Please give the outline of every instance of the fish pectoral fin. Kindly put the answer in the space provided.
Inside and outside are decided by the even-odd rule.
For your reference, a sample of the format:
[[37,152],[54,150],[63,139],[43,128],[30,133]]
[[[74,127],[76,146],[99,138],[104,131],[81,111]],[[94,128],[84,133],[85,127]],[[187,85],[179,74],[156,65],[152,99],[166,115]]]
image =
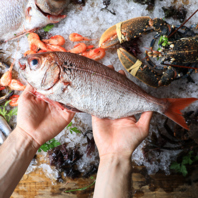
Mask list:
[[76,112],[83,112],[79,110],[71,105],[67,105],[60,103],[61,105],[62,106],[66,109],[68,110],[66,111],[78,113]]

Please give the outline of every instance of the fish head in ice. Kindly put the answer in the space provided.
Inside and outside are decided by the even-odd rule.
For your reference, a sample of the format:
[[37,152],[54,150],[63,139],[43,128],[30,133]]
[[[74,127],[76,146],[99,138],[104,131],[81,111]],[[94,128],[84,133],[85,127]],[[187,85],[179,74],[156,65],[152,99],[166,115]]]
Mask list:
[[27,20],[30,25],[32,22],[32,25],[38,27],[42,27],[50,23],[56,23],[66,17],[66,15],[61,15],[61,13],[65,8],[68,4],[66,1],[67,0],[61,1],[63,2],[52,0],[29,0],[29,1],[26,7],[26,22]]
[[66,8],[70,1],[71,0],[36,0],[36,3],[37,5],[43,12],[48,13],[52,15],[58,15]]
[[59,82],[61,70],[60,65],[54,53],[42,53],[38,54],[32,54],[19,60],[20,70],[21,77],[24,78],[26,82],[36,89],[46,91],[50,90]]
[[48,24],[53,23],[57,23],[61,20],[66,17],[66,15],[62,15],[60,14],[66,6],[68,2],[64,2],[63,6],[63,2],[59,1],[51,0],[25,0],[27,1],[21,0],[10,0],[8,1],[0,1],[0,5],[3,9],[0,9],[0,14],[1,18],[0,19],[1,23],[0,30],[0,41],[3,42],[19,37],[29,32],[34,30],[45,26]]

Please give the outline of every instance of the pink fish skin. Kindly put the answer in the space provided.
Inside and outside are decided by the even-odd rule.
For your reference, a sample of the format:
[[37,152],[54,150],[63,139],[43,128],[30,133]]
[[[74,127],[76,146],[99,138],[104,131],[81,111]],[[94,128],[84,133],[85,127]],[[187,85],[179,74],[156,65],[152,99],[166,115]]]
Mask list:
[[38,93],[43,95],[48,101],[52,100],[64,105],[70,109],[87,113],[102,118],[106,118],[115,119],[129,116],[147,111],[154,111],[165,115],[186,129],[188,128],[182,115],[181,110],[198,99],[194,98],[168,99],[160,99],[149,95],[138,86],[126,77],[115,71],[95,61],[79,55],[66,52],[48,52],[50,53],[33,54],[19,60],[20,68],[20,72],[22,76],[30,85],[36,89]]

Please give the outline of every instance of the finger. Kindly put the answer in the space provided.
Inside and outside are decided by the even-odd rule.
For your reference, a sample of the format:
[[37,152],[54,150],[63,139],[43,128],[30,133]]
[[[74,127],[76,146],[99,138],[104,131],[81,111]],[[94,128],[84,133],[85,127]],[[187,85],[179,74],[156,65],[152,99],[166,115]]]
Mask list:
[[50,109],[51,112],[55,114],[56,118],[58,114],[59,115],[62,117],[63,117],[63,119],[67,121],[67,125],[70,123],[73,118],[75,114],[75,112],[69,111],[66,110],[68,109],[63,109],[63,110],[59,107],[55,106],[52,104],[48,103],[48,105]]
[[137,122],[137,121],[135,117],[136,116],[131,116],[127,118],[131,120],[135,123]]
[[34,88],[28,84],[25,89],[24,92],[29,92],[34,90]]
[[150,111],[142,113],[141,117],[140,118],[137,123],[137,126],[141,127],[143,130],[144,131],[148,132],[149,131],[150,121],[152,117],[153,112]]
[[118,72],[123,75],[126,76],[125,72],[123,70],[119,70]]
[[107,67],[111,69],[115,70],[113,66],[114,65],[108,65]]
[[30,85],[27,85],[25,89],[21,95],[20,94],[19,101],[24,99],[27,100],[34,97],[33,93],[32,95],[33,89]]

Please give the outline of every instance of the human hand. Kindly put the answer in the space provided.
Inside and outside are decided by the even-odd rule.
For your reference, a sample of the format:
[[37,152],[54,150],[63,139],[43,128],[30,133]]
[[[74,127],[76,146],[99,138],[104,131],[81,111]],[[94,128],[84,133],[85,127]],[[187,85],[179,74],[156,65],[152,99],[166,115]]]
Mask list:
[[[152,115],[152,112],[144,112],[141,116],[137,123],[136,120],[134,116],[130,116],[130,117],[113,120],[107,119],[101,119],[94,116],[92,116],[92,121],[93,133],[95,141],[96,144],[99,152],[100,158],[107,155],[115,155],[125,157],[128,159],[132,157],[131,156],[136,147],[146,138],[149,132],[149,126]],[[120,71],[118,72],[124,74],[124,71]],[[109,67],[113,69],[111,65]]]
[[36,97],[32,94],[33,88],[28,85],[22,94],[19,99],[18,111],[17,120],[17,127],[19,128],[25,133],[29,135],[36,141],[39,146],[46,142],[54,137],[60,132],[70,123],[73,118],[75,114],[76,113],[69,112],[58,109],[51,105]]

